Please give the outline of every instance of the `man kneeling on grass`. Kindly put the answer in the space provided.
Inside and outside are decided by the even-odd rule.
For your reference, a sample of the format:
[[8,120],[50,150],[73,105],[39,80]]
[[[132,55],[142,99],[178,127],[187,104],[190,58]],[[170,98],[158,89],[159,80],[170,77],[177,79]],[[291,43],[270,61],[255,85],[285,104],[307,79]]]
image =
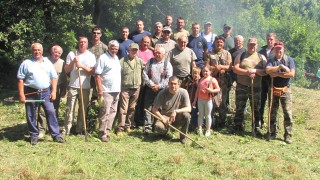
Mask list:
[[[172,76],[169,80],[169,87],[160,91],[155,100],[153,106],[152,111],[155,115],[161,119],[161,121],[159,120],[155,121],[154,125],[153,130],[161,134],[165,134],[168,132],[168,128],[169,124],[176,127],[178,126],[181,127],[181,131],[186,134],[190,123],[191,116],[190,114],[191,110],[191,106],[189,96],[187,90],[180,88],[180,84],[179,80],[176,76]],[[180,134],[180,140],[183,145],[186,142],[186,138],[184,134]],[[161,112],[159,111],[161,108]]]

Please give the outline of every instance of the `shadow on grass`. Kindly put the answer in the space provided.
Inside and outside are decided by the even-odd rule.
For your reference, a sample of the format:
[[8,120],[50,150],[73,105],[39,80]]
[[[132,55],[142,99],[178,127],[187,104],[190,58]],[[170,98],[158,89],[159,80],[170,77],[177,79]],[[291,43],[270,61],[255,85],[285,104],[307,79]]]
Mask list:
[[17,124],[16,126],[8,127],[4,128],[0,130],[0,140],[4,140],[5,139],[11,142],[14,142],[20,140],[24,140],[28,141],[29,140],[25,138],[26,128],[27,130],[27,124],[25,123],[23,124]]
[[130,133],[128,133],[128,136],[130,136],[141,139],[142,142],[148,142],[152,143],[158,141],[160,141],[175,142],[180,140],[176,138],[173,138],[169,135],[163,135],[158,133],[150,132],[152,133],[147,133],[140,131],[134,131]]

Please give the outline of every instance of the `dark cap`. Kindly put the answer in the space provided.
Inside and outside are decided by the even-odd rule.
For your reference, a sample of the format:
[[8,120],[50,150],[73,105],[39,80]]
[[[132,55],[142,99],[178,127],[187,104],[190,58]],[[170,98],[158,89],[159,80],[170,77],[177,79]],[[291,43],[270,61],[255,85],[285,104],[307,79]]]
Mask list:
[[226,24],[225,23],[223,27],[226,28],[231,29],[232,27],[230,25]]

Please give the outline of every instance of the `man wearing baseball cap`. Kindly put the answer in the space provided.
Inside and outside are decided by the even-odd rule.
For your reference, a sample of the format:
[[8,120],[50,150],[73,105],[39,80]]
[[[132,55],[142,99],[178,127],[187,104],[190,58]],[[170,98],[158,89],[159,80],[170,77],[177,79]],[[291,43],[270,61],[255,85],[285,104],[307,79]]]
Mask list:
[[129,55],[120,59],[121,71],[121,91],[119,99],[120,106],[119,107],[119,121],[117,131],[117,135],[121,136],[123,131],[127,132],[131,132],[130,128],[135,126],[134,115],[135,111],[135,107],[138,100],[142,78],[141,74],[142,74],[143,65],[142,60],[138,57],[138,53],[139,45],[133,42],[129,47]]
[[212,32],[213,31],[213,27],[211,22],[206,22],[204,25],[204,32],[201,33],[201,37],[202,36],[206,39],[207,43],[208,51],[211,51],[212,49],[213,43],[216,36],[217,35]]
[[275,139],[277,134],[277,112],[279,108],[279,101],[282,107],[284,120],[284,131],[285,129],[284,137],[284,141],[289,144],[293,143],[292,142],[292,126],[293,122],[292,115],[292,101],[290,84],[291,80],[295,75],[295,66],[294,59],[284,54],[285,49],[283,42],[276,42],[274,45],[275,57],[269,60],[267,64],[266,71],[273,79],[273,92],[270,123],[271,139]]
[[[259,113],[260,108],[261,90],[261,84],[262,76],[266,76],[265,69],[267,61],[264,55],[257,53],[258,43],[257,38],[249,38],[247,45],[247,51],[237,55],[234,64],[234,71],[237,75],[236,98],[236,111],[234,119],[235,126],[234,129],[236,133],[242,134],[244,130],[243,128],[244,112],[248,98],[250,100],[250,104],[252,107],[252,101],[254,101],[253,107],[250,108],[254,111],[254,128],[253,130],[256,135],[262,137],[262,134],[260,130],[260,111]],[[253,87],[253,95],[252,92],[252,85]]]
[[172,35],[172,30],[169,26],[165,26],[162,31],[162,38],[159,39],[159,41],[157,41],[155,47],[163,47],[165,50],[165,57],[167,57],[168,52],[175,48],[176,42],[174,40],[170,39],[171,33]]

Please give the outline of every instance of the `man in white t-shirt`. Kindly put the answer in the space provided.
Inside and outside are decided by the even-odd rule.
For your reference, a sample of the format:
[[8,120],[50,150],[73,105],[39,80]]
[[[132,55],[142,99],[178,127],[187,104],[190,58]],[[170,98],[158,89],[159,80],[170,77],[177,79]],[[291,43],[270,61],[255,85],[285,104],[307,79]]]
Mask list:
[[108,45],[108,51],[100,56],[95,67],[95,75],[97,87],[98,95],[98,102],[100,102],[99,120],[100,122],[99,133],[99,137],[102,142],[109,142],[110,138],[110,133],[117,111],[119,96],[121,89],[121,67],[120,62],[116,54],[119,49],[119,43],[115,40],[111,40]]
[[213,31],[213,27],[211,22],[206,22],[204,25],[204,32],[201,33],[201,37],[202,36],[206,39],[207,43],[208,51],[211,51],[212,49],[213,43],[216,36],[217,35],[212,32]]
[[[83,98],[84,107],[86,108],[89,102],[90,86],[90,78],[94,71],[94,66],[96,62],[95,55],[88,50],[87,51],[88,45],[88,37],[79,37],[78,42],[78,49],[74,51],[69,52],[66,59],[65,72],[70,74],[70,80],[68,89],[66,109],[66,113],[64,126],[62,129],[62,135],[70,135],[70,130],[72,126],[72,122],[74,114],[74,109],[76,100],[80,93],[80,86],[79,82],[78,69],[80,69],[80,77],[82,86]],[[80,96],[78,99],[79,103],[79,107],[78,114],[76,132],[77,134],[81,134],[83,131],[83,125],[82,108]]]

